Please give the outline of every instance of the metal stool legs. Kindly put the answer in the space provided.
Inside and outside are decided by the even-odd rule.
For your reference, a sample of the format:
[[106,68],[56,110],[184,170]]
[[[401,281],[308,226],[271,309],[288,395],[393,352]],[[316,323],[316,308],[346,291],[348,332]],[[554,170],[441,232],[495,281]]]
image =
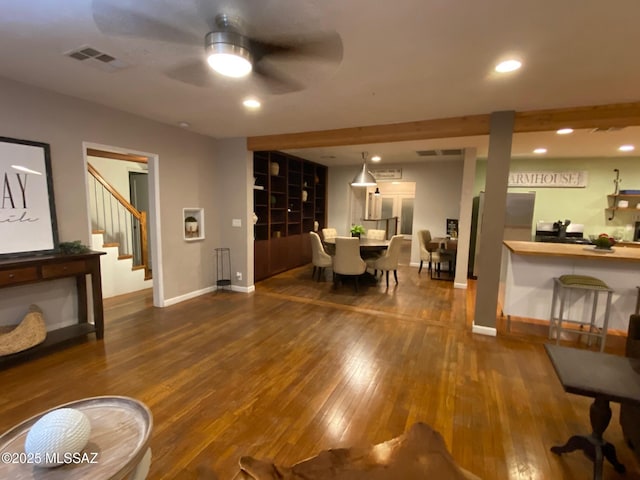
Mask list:
[[[554,284],[549,327],[549,339],[552,339],[555,333],[556,344],[559,344],[562,332],[570,332],[588,336],[587,345],[591,346],[593,337],[600,339],[600,351],[604,351],[611,308],[612,296],[613,292],[605,283],[594,277],[571,275],[554,278]],[[566,318],[567,306],[567,296],[571,291],[584,293],[585,304],[589,300],[588,295],[592,295],[591,313],[587,321]],[[601,329],[595,324],[598,310],[598,298],[601,292],[607,294],[606,304]],[[566,328],[562,323],[578,325],[578,329]],[[559,310],[556,317],[556,310],[559,302]]]

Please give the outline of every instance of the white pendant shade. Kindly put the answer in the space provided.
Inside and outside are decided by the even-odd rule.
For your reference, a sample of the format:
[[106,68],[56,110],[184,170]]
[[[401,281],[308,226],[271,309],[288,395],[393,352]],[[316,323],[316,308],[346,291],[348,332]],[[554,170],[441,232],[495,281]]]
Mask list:
[[360,187],[376,186],[377,184],[375,177],[367,170],[366,161],[366,152],[362,152],[363,160],[364,160],[362,170],[356,174],[351,183],[351,186]]

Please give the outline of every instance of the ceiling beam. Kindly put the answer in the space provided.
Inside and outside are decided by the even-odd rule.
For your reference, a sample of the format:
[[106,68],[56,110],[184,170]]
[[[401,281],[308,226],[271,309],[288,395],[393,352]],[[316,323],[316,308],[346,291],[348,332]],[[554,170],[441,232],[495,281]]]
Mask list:
[[[253,151],[352,145],[472,136],[489,134],[489,114],[476,115],[390,124],[284,134],[247,137],[247,149]],[[516,112],[514,131],[517,133],[543,131],[554,131],[563,127],[580,128],[601,128],[635,126],[640,125],[640,102],[630,103],[531,111],[525,112]]]

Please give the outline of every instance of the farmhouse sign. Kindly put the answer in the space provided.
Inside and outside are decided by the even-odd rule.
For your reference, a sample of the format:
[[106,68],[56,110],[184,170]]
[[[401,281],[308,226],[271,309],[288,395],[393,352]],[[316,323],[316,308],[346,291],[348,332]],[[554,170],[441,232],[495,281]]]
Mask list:
[[51,172],[50,152],[48,144],[15,139],[0,136],[0,256],[53,252],[58,246],[57,229]]
[[509,172],[508,183],[509,187],[550,187],[579,188],[586,187],[588,175],[586,171],[571,171],[561,172],[539,171],[534,171],[530,172]]

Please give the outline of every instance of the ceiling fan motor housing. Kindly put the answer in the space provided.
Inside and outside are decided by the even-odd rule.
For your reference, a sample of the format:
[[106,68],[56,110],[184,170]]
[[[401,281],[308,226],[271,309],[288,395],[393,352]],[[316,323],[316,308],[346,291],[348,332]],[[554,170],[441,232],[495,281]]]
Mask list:
[[235,55],[244,58],[252,64],[253,60],[250,50],[250,43],[248,38],[236,32],[230,31],[214,31],[208,33],[205,37],[205,50],[207,55],[218,54],[224,54]]

